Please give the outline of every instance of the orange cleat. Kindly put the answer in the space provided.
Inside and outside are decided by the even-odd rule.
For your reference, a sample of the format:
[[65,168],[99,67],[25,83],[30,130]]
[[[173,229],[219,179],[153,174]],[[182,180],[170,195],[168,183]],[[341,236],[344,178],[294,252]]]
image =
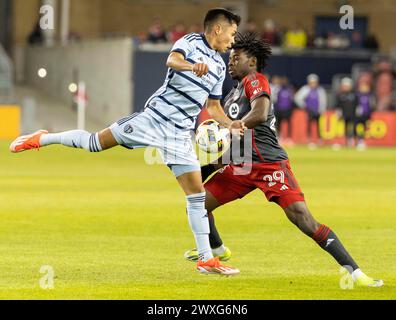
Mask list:
[[240,273],[239,269],[234,268],[230,266],[226,266],[220,263],[219,258],[220,257],[216,257],[204,262],[200,260],[199,260],[197,264],[197,269],[200,273],[205,274],[216,274],[220,275],[229,276],[235,275]]
[[11,143],[10,148],[9,148],[12,153],[17,153],[33,149],[39,149],[40,147],[40,143],[39,143],[41,135],[46,134],[48,134],[48,131],[44,130],[40,130],[30,135],[21,136],[16,139]]

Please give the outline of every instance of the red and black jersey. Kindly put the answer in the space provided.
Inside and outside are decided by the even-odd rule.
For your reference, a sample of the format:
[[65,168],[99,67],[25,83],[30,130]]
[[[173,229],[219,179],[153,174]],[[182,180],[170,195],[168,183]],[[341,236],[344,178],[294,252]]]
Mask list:
[[[251,103],[256,99],[265,96],[269,99],[271,95],[269,83],[266,77],[262,74],[257,72],[247,75],[243,80],[239,82],[237,87],[232,89],[225,99],[224,102],[224,109],[227,116],[233,120],[240,120],[251,111]],[[285,151],[279,144],[276,133],[274,111],[272,103],[268,115],[267,120],[244,134],[250,134],[249,131],[253,135],[252,148],[253,146],[252,157],[253,162],[277,162],[288,159],[287,153]]]

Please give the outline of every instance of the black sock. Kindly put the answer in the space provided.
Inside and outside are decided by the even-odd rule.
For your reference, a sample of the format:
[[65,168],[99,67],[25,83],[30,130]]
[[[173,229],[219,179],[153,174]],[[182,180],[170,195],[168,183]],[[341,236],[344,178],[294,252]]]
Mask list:
[[214,249],[219,247],[223,245],[222,239],[221,239],[219,234],[215,225],[214,217],[212,213],[210,212],[209,211],[208,215],[210,230],[209,239],[211,248]]
[[336,235],[331,229],[322,224],[312,237],[319,245],[323,249],[333,256],[336,261],[342,266],[350,266],[353,271],[359,268],[356,263],[346,250]]
[[214,165],[209,164],[202,167],[201,166],[201,171],[202,181],[205,182],[205,181],[210,175],[216,171],[216,167],[215,169]]

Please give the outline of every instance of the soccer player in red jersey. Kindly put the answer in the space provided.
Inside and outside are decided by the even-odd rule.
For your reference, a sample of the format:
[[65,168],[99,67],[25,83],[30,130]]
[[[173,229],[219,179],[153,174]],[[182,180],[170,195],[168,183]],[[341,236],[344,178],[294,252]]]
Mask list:
[[[266,61],[271,54],[271,47],[254,34],[238,35],[230,55],[229,66],[229,72],[232,78],[238,81],[238,85],[229,93],[224,102],[224,110],[228,117],[234,120],[241,120],[249,130],[245,132],[245,137],[251,137],[251,162],[237,164],[232,154],[230,164],[212,164],[202,167],[203,182],[217,170],[221,168],[204,186],[206,191],[206,208],[209,214],[211,247],[214,254],[227,261],[232,253],[223,244],[215,225],[212,212],[218,207],[243,197],[257,188],[263,191],[268,200],[277,203],[284,211],[289,219],[293,223],[305,234],[313,239],[323,249],[333,256],[338,263],[349,270],[356,285],[361,286],[382,286],[383,280],[374,280],[363,273],[344,247],[334,232],[327,226],[316,221],[307,207],[303,194],[292,172],[287,153],[279,144],[276,133],[274,111],[270,99],[270,88],[267,78],[259,72],[266,66]],[[185,257],[189,260],[197,260],[197,252],[193,249],[185,252]]]

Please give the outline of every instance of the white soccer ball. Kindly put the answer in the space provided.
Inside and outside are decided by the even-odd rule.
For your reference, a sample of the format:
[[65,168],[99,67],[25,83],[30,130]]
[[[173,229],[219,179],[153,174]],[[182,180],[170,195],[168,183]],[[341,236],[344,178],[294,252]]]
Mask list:
[[228,129],[220,126],[219,123],[212,119],[210,119],[201,123],[198,127],[196,133],[196,142],[200,149],[208,153],[218,153],[226,150],[230,144],[230,133]]

